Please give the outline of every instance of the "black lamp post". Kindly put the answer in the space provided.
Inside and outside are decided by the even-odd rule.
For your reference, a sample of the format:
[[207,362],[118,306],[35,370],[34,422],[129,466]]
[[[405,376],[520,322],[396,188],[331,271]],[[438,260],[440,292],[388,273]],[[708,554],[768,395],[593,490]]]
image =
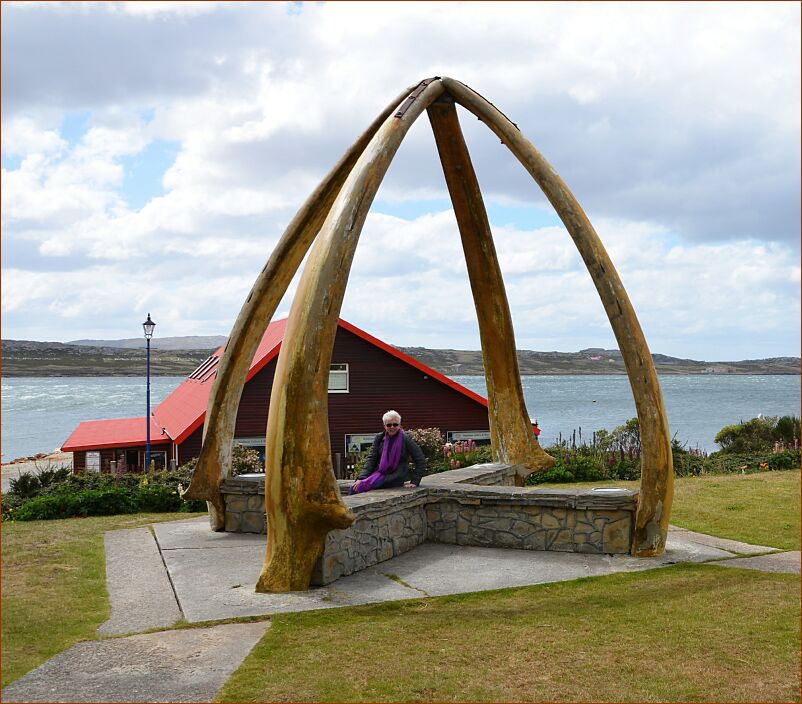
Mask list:
[[155,324],[151,319],[149,312],[146,320],[143,324],[144,333],[147,344],[147,390],[146,395],[147,401],[146,424],[146,456],[145,471],[149,471],[151,460],[150,433],[150,341],[154,332]]

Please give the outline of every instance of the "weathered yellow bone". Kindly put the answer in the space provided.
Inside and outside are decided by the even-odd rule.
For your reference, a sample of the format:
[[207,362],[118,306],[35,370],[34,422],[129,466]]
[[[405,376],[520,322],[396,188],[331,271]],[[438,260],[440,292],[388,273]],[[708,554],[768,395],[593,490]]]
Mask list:
[[207,500],[212,530],[224,530],[224,507],[219,485],[230,473],[232,444],[238,407],[249,367],[263,334],[288,286],[321,226],[344,182],[363,150],[386,119],[411,90],[412,86],[397,96],[349,149],[309,197],[288,226],[255,282],[236,320],[219,363],[208,401],[203,433],[203,444],[190,485],[182,494],[182,498]]
[[516,480],[522,486],[526,476],[535,471],[542,471],[554,465],[555,460],[542,450],[533,431],[525,403],[520,377],[512,321],[505,289],[481,192],[462,133],[453,99],[445,94],[427,110],[429,115],[460,233],[479,325],[488,400],[491,440],[495,461],[514,464],[520,468]]
[[651,355],[635,313],[620,279],[599,238],[586,215],[567,186],[543,157],[510,120],[487,101],[462,83],[449,78],[442,78],[446,91],[458,102],[484,122],[506,145],[539,185],[568,230],[594,282],[616,337],[627,371],[639,420],[642,450],[641,488],[631,553],[639,557],[659,554],[664,550],[673,495],[673,465],[668,424],[659,384]]
[[296,215],[258,278],[238,318],[220,364],[207,410],[203,448],[196,473],[184,497],[208,499],[213,529],[223,529],[224,511],[218,486],[228,473],[235,419],[247,369],[264,330],[313,239],[318,235],[294,299],[274,377],[267,426],[265,507],[268,518],[268,547],[256,591],[282,591],[306,589],[329,530],[348,526],[354,518],[341,500],[332,471],[328,427],[328,372],[340,309],[356,246],[370,206],[389,165],[410,126],[424,110],[428,110],[463,243],[482,338],[493,447],[496,458],[524,466],[522,474],[544,469],[553,463],[532,434],[520,384],[511,318],[486,212],[453,105],[456,100],[483,121],[514,154],[546,194],[573,239],[594,281],[624,357],[640,423],[642,444],[642,481],[632,552],[640,556],[659,554],[664,548],[673,493],[673,474],[668,426],[657,377],[644,336],[622,284],[600,240],[571,192],[536,149],[502,113],[471,89],[451,78],[423,80],[412,93],[405,90],[352,146]]
[[276,368],[268,415],[265,463],[265,502],[268,526],[268,539],[265,561],[255,589],[259,592],[278,592],[308,589],[314,563],[322,553],[326,534],[332,529],[348,527],[354,518],[342,501],[331,467],[331,451],[328,427],[328,374],[340,310],[351,265],[361,231],[371,204],[396,151],[412,123],[444,89],[437,80],[428,84],[402,112],[388,117],[362,153],[339,193],[320,231],[303,272],[289,315]]

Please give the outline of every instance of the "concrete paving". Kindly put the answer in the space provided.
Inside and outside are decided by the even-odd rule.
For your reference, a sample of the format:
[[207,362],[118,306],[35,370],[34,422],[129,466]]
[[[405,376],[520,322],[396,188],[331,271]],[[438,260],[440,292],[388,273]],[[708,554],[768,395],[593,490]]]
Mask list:
[[[323,587],[283,594],[256,594],[255,586],[265,554],[266,535],[212,533],[205,517],[185,521],[155,524],[155,534],[182,612],[187,621],[194,622],[326,608],[529,585],[627,571],[650,569],[680,562],[701,562],[733,558],[739,555],[770,551],[768,547],[725,541],[727,549],[709,543],[719,540],[680,529],[671,529],[665,553],[655,558],[636,558],[625,555],[597,555],[471,547],[426,543],[409,552]],[[116,596],[110,591],[112,604]]]
[[73,646],[2,690],[3,702],[211,702],[216,694],[269,627],[267,622],[219,625],[209,628],[177,630],[80,643]]
[[724,567],[752,569],[767,572],[796,574],[800,574],[800,551],[790,551],[751,557],[740,558],[712,563]]
[[671,527],[671,535],[675,538],[679,538],[695,542],[696,543],[719,548],[735,554],[748,555],[752,555],[766,553],[778,550],[770,546],[752,545],[729,539],[721,538],[714,536],[697,533],[684,529],[675,527]]
[[136,633],[155,628],[170,627],[182,617],[170,580],[157,544],[149,527],[106,532],[104,539],[105,543],[107,588],[112,597],[110,619],[98,628],[98,633],[104,635]]
[[[154,524],[153,528],[116,531],[106,534],[107,574],[112,617],[97,630],[102,634],[122,633],[172,625],[182,615],[189,622],[213,621],[246,616],[264,616],[279,613],[471,592],[657,568],[681,562],[706,562],[723,566],[799,573],[800,552],[767,554],[773,548],[750,545],[671,528],[665,553],[653,558],[497,549],[426,543],[405,554],[323,587],[286,594],[257,594],[254,589],[265,553],[266,535],[211,533],[206,516],[184,521]],[[99,702],[210,702],[270,625],[266,620],[258,623],[217,625],[212,627],[167,631],[79,643],[2,690],[2,701]]]

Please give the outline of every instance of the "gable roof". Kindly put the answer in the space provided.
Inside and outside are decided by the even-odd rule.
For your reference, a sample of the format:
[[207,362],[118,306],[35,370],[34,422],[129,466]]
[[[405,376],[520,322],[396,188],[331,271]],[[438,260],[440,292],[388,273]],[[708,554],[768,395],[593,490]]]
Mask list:
[[[117,448],[146,444],[147,438],[145,423],[145,417],[88,421],[81,422],[62,447],[62,451],[74,451]],[[162,427],[151,417],[150,429],[151,445],[169,443],[170,439],[162,433]]]
[[[211,388],[220,359],[225,349],[224,345],[217,350],[183,381],[154,411],[154,415],[161,427],[165,427],[175,442],[180,444],[199,427],[203,424]],[[246,376],[246,383],[268,363],[278,355],[288,319],[284,318],[269,324],[255,353]]]
[[[170,394],[153,411],[151,436],[163,438],[162,427],[175,443],[180,444],[204,423],[209,396],[221,355],[225,349],[224,344],[202,363]],[[132,424],[130,429],[116,421],[89,421],[81,423],[62,447],[65,452],[102,446],[97,443],[89,446],[84,442],[85,438],[102,439],[103,447],[117,447],[126,444],[117,437],[128,437],[134,425],[142,428],[141,443],[145,443],[144,418],[124,420]],[[339,326],[427,375],[486,407],[488,402],[483,397],[397,349],[344,320],[339,318]],[[286,328],[287,318],[269,324],[255,353],[246,377],[246,383],[278,355]]]

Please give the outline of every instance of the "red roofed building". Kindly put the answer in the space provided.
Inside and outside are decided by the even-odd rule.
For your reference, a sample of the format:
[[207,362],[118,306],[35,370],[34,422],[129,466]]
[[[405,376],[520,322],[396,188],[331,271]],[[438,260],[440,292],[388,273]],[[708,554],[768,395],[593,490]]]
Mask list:
[[[479,395],[340,318],[334,346],[329,381],[329,426],[333,464],[335,469],[348,452],[364,448],[382,428],[381,417],[390,408],[401,413],[405,428],[439,427],[451,441],[471,437],[475,440],[489,440],[487,401]],[[151,454],[158,467],[167,466],[172,459],[178,466],[199,454],[208,399],[223,346],[188,376],[151,414]],[[110,462],[115,461],[129,470],[141,470],[144,465],[146,434],[145,417],[81,422],[62,447],[64,452],[74,452],[74,471],[110,471]],[[255,354],[247,375],[235,427],[235,442],[258,449],[263,457],[268,409],[276,363],[286,324],[286,318],[269,325]]]

